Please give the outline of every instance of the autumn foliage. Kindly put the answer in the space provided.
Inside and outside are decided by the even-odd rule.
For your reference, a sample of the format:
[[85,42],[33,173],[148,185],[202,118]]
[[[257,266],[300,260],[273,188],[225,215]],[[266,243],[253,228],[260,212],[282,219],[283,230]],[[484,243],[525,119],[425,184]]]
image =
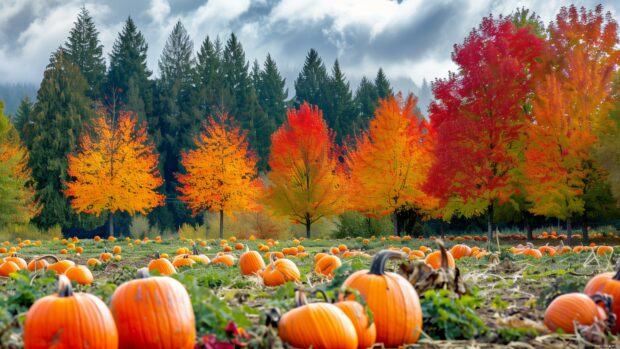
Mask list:
[[433,162],[433,149],[434,135],[427,122],[419,113],[415,112],[416,99],[412,96],[404,100],[399,96],[382,100],[375,112],[375,116],[370,122],[369,129],[358,137],[355,144],[350,146],[346,155],[346,165],[348,174],[347,189],[348,193],[347,200],[348,208],[359,211],[370,216],[389,215],[405,205],[423,209],[432,209],[437,201],[422,190]]
[[79,151],[75,154],[70,154],[68,158],[68,173],[74,179],[66,184],[67,188],[65,194],[71,198],[71,205],[76,211],[99,215],[103,212],[108,212],[112,215],[118,211],[126,212],[132,215],[136,213],[146,214],[151,209],[163,204],[165,198],[155,190],[164,183],[157,170],[158,162],[152,143],[148,140],[146,124],[136,129],[136,116],[130,112],[121,112],[115,120],[108,114],[102,112],[93,121],[91,129],[82,136]]
[[334,144],[334,136],[328,128],[320,110],[307,103],[303,103],[298,110],[288,110],[286,122],[273,134],[269,164],[271,168],[268,178],[271,183],[270,192],[270,202],[274,210],[278,213],[289,216],[294,222],[303,223],[306,227],[307,236],[310,237],[311,225],[319,219],[339,213],[342,209],[343,199],[342,176],[338,168],[336,152]]
[[239,211],[249,211],[258,209],[256,202],[262,190],[262,182],[257,178],[256,167],[256,158],[248,149],[246,137],[232,117],[225,114],[221,114],[215,117],[210,117],[205,124],[205,130],[195,138],[195,148],[181,154],[182,158],[181,163],[185,169],[185,173],[176,175],[181,185],[178,189],[181,194],[180,199],[184,201],[192,211],[194,215],[207,210],[220,213],[220,238],[223,233],[223,214]]

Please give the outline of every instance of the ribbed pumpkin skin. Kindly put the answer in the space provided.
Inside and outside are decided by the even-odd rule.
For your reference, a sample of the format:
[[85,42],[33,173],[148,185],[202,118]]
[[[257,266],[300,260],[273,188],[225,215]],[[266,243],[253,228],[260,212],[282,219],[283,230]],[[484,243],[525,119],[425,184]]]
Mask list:
[[584,291],[585,294],[591,296],[597,293],[607,294],[613,297],[612,310],[618,319],[612,329],[612,333],[620,333],[620,281],[614,279],[617,273],[612,272],[605,272],[607,273],[602,273],[595,276],[586,284]]
[[45,349],[49,348],[62,349],[80,348],[99,349],[117,349],[119,337],[113,317],[103,301],[93,295],[82,293],[76,293],[68,297],[59,297],[55,295],[46,296],[36,301],[28,311],[24,327],[24,339],[25,349]]
[[357,336],[354,325],[344,312],[334,305],[327,303],[312,303],[291,310],[283,315],[279,323],[279,336],[285,342],[296,348],[303,349],[311,347],[315,349],[356,349],[358,346]]
[[230,267],[230,266],[234,266],[235,260],[233,256],[227,254],[219,253],[218,254],[212,261],[211,260],[212,264],[223,264]]
[[468,257],[471,255],[472,251],[470,247],[466,245],[462,244],[458,244],[458,245],[453,246],[450,252],[454,258],[455,259],[457,260],[464,257]]
[[52,270],[58,274],[63,274],[67,271],[66,270],[73,266],[75,266],[75,263],[69,260],[62,260],[55,263],[48,265],[48,270]]
[[[437,251],[433,252],[426,256],[425,260],[425,264],[426,263],[430,265],[435,269],[437,269],[441,268],[441,251]],[[450,252],[446,251],[448,263],[448,267],[450,268],[454,268],[455,266],[455,262],[454,258]]]
[[301,277],[298,269],[296,265],[290,260],[284,258],[278,259],[267,265],[262,274],[263,279],[265,286],[278,286],[283,284],[289,281],[299,281]]
[[71,280],[83,285],[93,284],[92,283],[94,280],[93,276],[90,270],[86,266],[80,265],[76,265],[66,270],[65,275]]
[[11,261],[6,261],[0,264],[0,276],[8,277],[10,274],[19,271],[19,266],[13,262]]
[[194,347],[195,335],[195,319],[189,295],[183,286],[177,281],[171,278],[154,276],[142,279],[138,279],[127,282],[118,287],[111,298],[110,309],[116,322],[119,332],[119,348],[152,349],[165,349],[169,348],[182,349],[190,349]]
[[32,272],[46,269],[49,263],[45,260],[44,259],[40,259],[38,260],[33,260],[28,263],[28,271]]
[[262,257],[258,252],[254,251],[247,251],[240,256],[239,260],[239,264],[240,270],[242,275],[254,275],[261,271],[261,270],[265,268],[265,263]]
[[336,256],[332,255],[328,255],[320,259],[316,262],[315,271],[316,273],[332,278],[334,275],[334,271],[342,265],[341,260]]
[[354,326],[357,334],[358,342],[358,348],[361,349],[373,346],[376,340],[376,326],[374,322],[368,327],[369,320],[363,305],[355,301],[342,301],[334,304],[345,313],[346,316],[350,319]]
[[556,332],[558,329],[562,329],[565,333],[574,333],[574,320],[583,325],[590,325],[597,320],[605,320],[607,317],[603,309],[597,305],[589,296],[579,293],[568,293],[560,296],[553,300],[546,310],[544,316],[544,323],[552,332]]
[[169,260],[164,258],[159,258],[150,261],[148,267],[149,271],[157,270],[160,274],[166,276],[171,275],[176,273],[176,269],[175,268]]
[[5,257],[5,262],[8,261],[14,262],[19,268],[21,270],[27,269],[27,264],[24,259],[15,256],[11,256],[6,258]]

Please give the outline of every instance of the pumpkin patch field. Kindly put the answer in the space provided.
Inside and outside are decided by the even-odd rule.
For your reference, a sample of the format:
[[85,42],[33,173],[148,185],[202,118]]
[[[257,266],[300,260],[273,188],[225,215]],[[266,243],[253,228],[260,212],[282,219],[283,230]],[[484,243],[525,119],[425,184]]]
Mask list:
[[620,276],[615,274],[617,238],[608,236],[585,246],[567,246],[562,239],[551,240],[540,236],[529,244],[514,236],[503,236],[490,246],[480,237],[415,239],[395,237],[384,238],[327,240],[317,239],[251,240],[125,239],[56,239],[45,241],[16,240],[3,242],[0,271],[0,347],[5,348],[153,348],[369,348],[458,348],[470,345],[477,347],[552,348],[620,345],[616,335],[620,330],[616,319],[620,312]]

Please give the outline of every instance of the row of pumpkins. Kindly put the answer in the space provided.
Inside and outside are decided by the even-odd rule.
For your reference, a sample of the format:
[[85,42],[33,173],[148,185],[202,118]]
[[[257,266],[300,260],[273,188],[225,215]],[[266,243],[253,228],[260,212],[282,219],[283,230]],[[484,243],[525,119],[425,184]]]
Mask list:
[[598,246],[592,242],[589,246],[585,246],[581,245],[573,247],[567,246],[562,244],[557,246],[549,246],[547,245],[536,248],[530,244],[524,246],[522,245],[518,245],[510,248],[510,251],[515,255],[522,255],[532,257],[537,259],[542,257],[544,255],[550,256],[561,255],[568,253],[579,253],[592,251],[599,256],[604,256],[613,253],[614,249],[612,246]]

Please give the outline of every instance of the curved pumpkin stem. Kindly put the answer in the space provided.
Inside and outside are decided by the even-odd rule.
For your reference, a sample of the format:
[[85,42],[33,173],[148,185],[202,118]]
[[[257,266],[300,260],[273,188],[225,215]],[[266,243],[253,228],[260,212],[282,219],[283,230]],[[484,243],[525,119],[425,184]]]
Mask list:
[[160,256],[160,252],[158,251],[157,250],[154,254],[154,259],[158,259],[162,258]]
[[316,289],[318,290],[314,290],[313,293],[314,295],[319,294],[321,294],[326,302],[328,303],[332,303],[332,301],[329,297],[324,290],[320,289]]
[[441,268],[444,269],[450,268],[449,267],[448,259],[447,255],[447,251],[443,242],[441,239],[435,239],[436,243],[438,246],[440,250],[441,262]]
[[399,252],[388,250],[383,250],[376,254],[372,261],[370,269],[369,274],[378,275],[385,275],[385,265],[388,259],[395,258],[404,258],[403,254]]
[[137,273],[138,279],[142,279],[149,278],[150,276],[150,274],[148,268],[144,267],[139,269],[138,269]]
[[61,297],[68,297],[73,296],[73,291],[70,280],[64,275],[59,275],[58,278],[58,296]]
[[59,262],[60,260],[57,256],[49,254],[48,255],[44,255],[37,257],[34,258],[34,261],[37,261],[42,260],[48,258],[49,258],[54,260],[54,262]]

